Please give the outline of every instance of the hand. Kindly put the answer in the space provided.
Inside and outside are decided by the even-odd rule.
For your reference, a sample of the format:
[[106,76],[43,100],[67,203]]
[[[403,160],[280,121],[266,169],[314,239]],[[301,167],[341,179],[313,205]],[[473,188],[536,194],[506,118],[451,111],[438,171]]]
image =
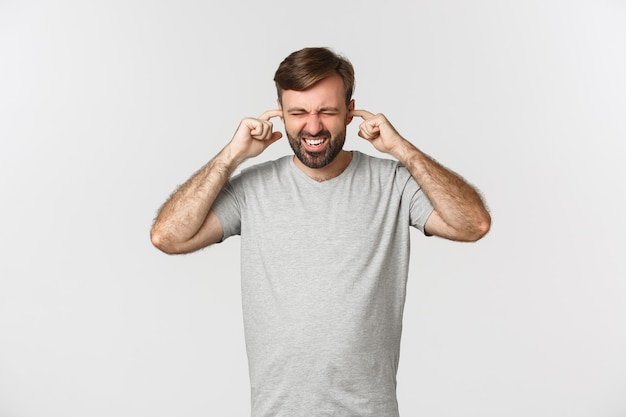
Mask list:
[[399,134],[383,114],[379,114],[375,115],[365,110],[352,110],[352,116],[359,117],[364,120],[360,125],[358,135],[367,140],[379,151],[384,153],[395,154],[396,149],[405,141]]
[[282,110],[270,110],[265,112],[257,118],[246,118],[242,120],[238,128],[229,145],[235,154],[244,159],[255,157],[262,153],[268,147],[282,137],[282,133],[273,131],[273,125],[270,119],[277,117],[282,117]]

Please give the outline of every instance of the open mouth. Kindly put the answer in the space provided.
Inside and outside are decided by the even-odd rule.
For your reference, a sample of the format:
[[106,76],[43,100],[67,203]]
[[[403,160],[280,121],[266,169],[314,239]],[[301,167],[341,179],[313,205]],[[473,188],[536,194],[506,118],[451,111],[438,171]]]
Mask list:
[[325,147],[327,142],[327,138],[304,138],[302,142],[303,142],[305,149],[310,152],[318,152],[322,151]]

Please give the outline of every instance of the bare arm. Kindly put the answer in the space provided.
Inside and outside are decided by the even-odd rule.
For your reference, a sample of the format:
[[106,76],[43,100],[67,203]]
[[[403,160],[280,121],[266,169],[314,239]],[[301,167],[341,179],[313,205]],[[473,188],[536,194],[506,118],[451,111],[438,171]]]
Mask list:
[[425,228],[426,233],[458,241],[475,241],[481,238],[489,231],[491,219],[482,199],[476,190],[457,174],[446,168],[428,156],[402,137],[398,133],[382,114],[375,115],[363,110],[354,110],[353,115],[364,119],[359,131],[360,136],[370,141],[379,151],[391,154],[401,162],[406,167],[428,197],[434,206],[434,211],[426,223]]
[[397,151],[396,158],[405,165],[412,175],[418,182],[431,201],[435,210],[428,220],[425,226],[426,233],[458,241],[476,241],[485,235],[489,230],[491,221],[490,216],[478,192],[458,175],[443,166],[419,150],[406,140]]
[[281,132],[273,132],[273,127],[269,119],[282,115],[281,111],[274,110],[263,113],[258,119],[248,118],[243,120],[233,138],[212,160],[197,172],[170,197],[161,208],[151,230],[151,241],[159,249],[169,254],[189,253],[220,241],[223,236],[222,226],[211,208],[216,198],[236,168],[246,159],[257,156],[273,143],[282,137]]

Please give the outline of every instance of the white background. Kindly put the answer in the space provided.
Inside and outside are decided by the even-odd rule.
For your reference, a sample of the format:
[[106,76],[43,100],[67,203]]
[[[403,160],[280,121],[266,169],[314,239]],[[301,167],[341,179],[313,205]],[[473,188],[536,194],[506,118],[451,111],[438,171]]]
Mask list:
[[[623,257],[626,117],[626,4],[616,0],[453,1],[317,2],[103,1],[61,0],[54,2],[0,0],[0,417],[201,416],[249,416],[249,390],[239,294],[239,238],[189,256],[169,257],[152,248],[147,235],[157,209],[174,189],[214,155],[231,137],[241,119],[275,107],[274,71],[286,54],[306,46],[328,46],[350,58],[356,68],[356,107],[384,113],[405,137],[477,186],[486,197],[494,219],[491,232],[477,244],[460,244],[414,234],[398,388],[402,416],[553,417],[626,417],[626,270]],[[376,152],[356,135],[356,123],[350,126],[345,148]],[[283,140],[256,161],[277,157],[291,151]]]

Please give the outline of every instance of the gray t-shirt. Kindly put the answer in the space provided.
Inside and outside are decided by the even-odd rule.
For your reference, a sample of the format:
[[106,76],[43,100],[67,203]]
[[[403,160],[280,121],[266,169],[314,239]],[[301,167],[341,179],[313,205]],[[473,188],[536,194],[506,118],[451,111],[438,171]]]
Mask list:
[[354,151],[352,161],[342,174],[328,181],[316,182],[296,167],[291,156],[251,167],[232,178],[222,191],[213,206],[224,230],[224,239],[234,235],[241,235],[242,302],[251,387],[252,417],[313,417],[317,416],[382,417],[397,417],[396,381],[406,284],[408,274],[410,245],[409,225],[422,230],[433,209],[430,202],[408,171],[396,161],[377,158]]

